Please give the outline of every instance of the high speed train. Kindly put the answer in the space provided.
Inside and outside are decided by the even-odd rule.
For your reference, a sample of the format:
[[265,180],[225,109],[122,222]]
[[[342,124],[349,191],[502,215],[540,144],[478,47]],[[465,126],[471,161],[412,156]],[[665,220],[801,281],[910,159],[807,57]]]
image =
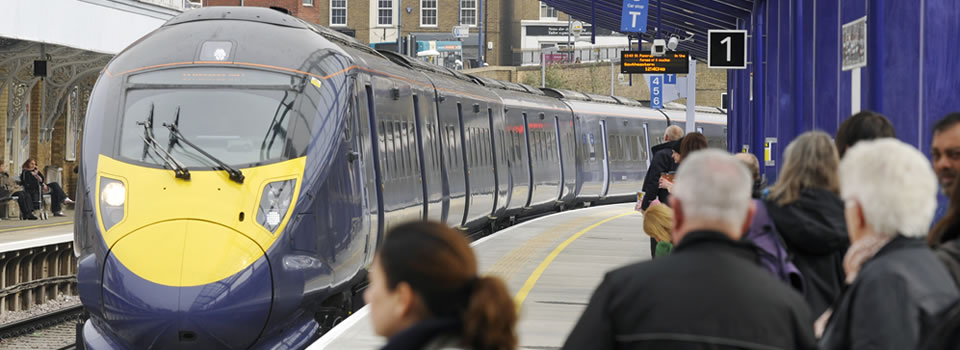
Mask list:
[[[656,111],[628,99],[546,89],[470,76],[388,52],[378,52],[336,32],[269,9],[214,7],[185,12],[121,52],[102,72],[91,95],[83,134],[75,243],[79,258],[78,289],[89,318],[80,325],[78,345],[88,349],[300,349],[361,304],[359,296],[375,251],[390,227],[409,220],[435,220],[470,233],[494,229],[523,217],[588,204],[633,200],[650,159],[649,146],[659,143],[668,123],[684,124],[683,110]],[[695,122],[714,147],[726,148],[725,115],[700,111]]]

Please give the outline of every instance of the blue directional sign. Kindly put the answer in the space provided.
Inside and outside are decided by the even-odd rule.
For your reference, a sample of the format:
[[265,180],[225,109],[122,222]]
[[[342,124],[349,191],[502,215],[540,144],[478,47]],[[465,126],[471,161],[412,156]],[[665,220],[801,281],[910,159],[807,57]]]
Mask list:
[[676,84],[677,80],[677,75],[675,74],[664,74],[664,84]]
[[663,80],[662,82],[663,76],[661,75],[651,75],[650,92],[651,93],[650,104],[651,108],[656,109],[663,109]]
[[625,33],[638,32],[642,33],[646,32],[647,22],[648,6],[649,0],[623,0],[621,23],[621,28],[620,32]]

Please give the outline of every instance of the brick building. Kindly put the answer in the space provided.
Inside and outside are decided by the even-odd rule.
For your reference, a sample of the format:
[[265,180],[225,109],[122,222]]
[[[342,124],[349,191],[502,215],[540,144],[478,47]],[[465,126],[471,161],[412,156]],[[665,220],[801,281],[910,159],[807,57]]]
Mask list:
[[[454,67],[458,59],[465,67],[477,67],[482,61],[492,66],[505,65],[520,65],[520,49],[543,46],[543,43],[559,43],[567,41],[568,16],[536,0],[202,0],[202,6],[255,6],[284,8],[296,17],[337,30],[379,48],[398,51],[412,55],[425,52],[437,54],[436,63]],[[453,28],[459,25],[469,26],[470,37],[459,39],[454,36]],[[536,38],[532,40],[525,38],[525,32],[531,28],[537,29]]]

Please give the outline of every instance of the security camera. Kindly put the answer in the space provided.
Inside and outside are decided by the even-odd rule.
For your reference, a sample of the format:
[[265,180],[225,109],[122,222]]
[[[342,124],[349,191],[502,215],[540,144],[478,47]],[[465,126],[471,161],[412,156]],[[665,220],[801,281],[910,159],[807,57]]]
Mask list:
[[651,49],[651,54],[654,56],[662,56],[666,53],[667,49],[667,45],[665,40],[661,39],[655,39],[652,44]]
[[676,50],[677,46],[678,46],[679,40],[677,37],[673,36],[671,36],[667,44],[667,48],[670,50]]

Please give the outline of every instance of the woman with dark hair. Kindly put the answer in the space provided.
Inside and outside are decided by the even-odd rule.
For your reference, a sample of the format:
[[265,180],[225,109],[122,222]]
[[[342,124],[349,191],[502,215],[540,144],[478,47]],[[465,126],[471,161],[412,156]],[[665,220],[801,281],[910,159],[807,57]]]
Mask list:
[[51,209],[54,216],[64,216],[62,209],[62,203],[71,204],[73,202],[64,192],[57,182],[46,183],[44,175],[40,172],[34,159],[29,159],[22,164],[22,172],[20,176],[20,180],[24,188],[24,192],[29,195],[32,203],[32,210],[41,209],[42,193],[48,191],[51,195]]
[[859,141],[869,140],[886,137],[896,138],[895,130],[891,122],[883,115],[870,111],[861,111],[851,116],[842,122],[838,128],[836,135],[835,141],[839,156],[842,158],[847,149],[851,147]]
[[498,278],[478,275],[476,257],[462,234],[441,224],[424,222],[415,222],[399,226],[388,232],[370,271],[370,285],[364,293],[364,299],[371,309],[370,314],[376,334],[389,338],[383,349],[480,349],[503,350],[517,348],[515,328],[517,317],[514,303],[502,281]]
[[[677,148],[674,148],[674,152],[673,156],[678,166],[686,156],[687,157],[692,153],[699,150],[705,149],[708,147],[707,138],[702,133],[696,132],[688,134],[681,139]],[[671,192],[673,187],[672,179],[661,177],[660,182],[660,188],[665,189],[669,192]],[[668,203],[662,199],[661,199],[661,203]]]

